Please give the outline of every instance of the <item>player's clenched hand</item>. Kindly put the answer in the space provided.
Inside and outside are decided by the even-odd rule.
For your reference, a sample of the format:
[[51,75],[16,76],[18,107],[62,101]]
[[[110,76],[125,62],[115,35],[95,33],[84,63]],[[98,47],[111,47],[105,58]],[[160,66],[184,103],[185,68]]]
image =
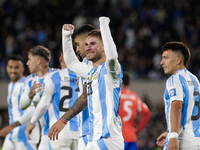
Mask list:
[[0,130],[0,137],[6,137],[6,135],[10,133],[12,130],[13,129],[11,125],[10,125],[6,127],[4,127],[4,128]]
[[34,129],[35,125],[35,124],[30,123],[27,128],[26,130],[26,134],[28,139],[31,140],[30,135],[31,134],[33,129]]
[[73,25],[69,24],[64,24],[63,27],[64,30],[66,30],[70,31],[74,29],[75,27]]
[[64,128],[65,124],[60,120],[57,121],[57,122],[53,124],[49,131],[48,135],[51,141],[52,139],[54,141],[56,137],[56,140],[58,140],[58,135],[63,128]]
[[163,132],[157,139],[156,145],[157,144],[159,146],[164,146],[165,145],[165,141],[167,134],[167,132]]

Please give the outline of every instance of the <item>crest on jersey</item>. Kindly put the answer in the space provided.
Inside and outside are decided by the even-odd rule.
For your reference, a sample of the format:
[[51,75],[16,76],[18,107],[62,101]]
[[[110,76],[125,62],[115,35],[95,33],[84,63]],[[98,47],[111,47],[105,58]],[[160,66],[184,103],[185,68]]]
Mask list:
[[171,89],[169,92],[169,96],[171,97],[176,96],[176,89]]

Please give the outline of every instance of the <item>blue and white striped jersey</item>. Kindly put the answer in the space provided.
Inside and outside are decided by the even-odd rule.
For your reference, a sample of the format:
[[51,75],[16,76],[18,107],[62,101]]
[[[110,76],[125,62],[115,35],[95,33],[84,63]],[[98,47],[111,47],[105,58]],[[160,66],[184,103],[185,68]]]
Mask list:
[[121,128],[121,120],[119,116],[118,117],[119,100],[121,89],[120,90],[123,75],[121,67],[118,67],[117,72],[118,77],[114,80],[108,72],[106,65],[106,63],[102,64],[96,68],[91,69],[88,76],[88,102],[90,121],[90,136],[89,141],[97,140],[101,138],[110,137],[114,139],[118,139],[120,140],[122,139]]
[[[181,126],[179,133],[178,139],[179,141],[179,147],[181,148],[185,147],[190,146],[200,145],[200,104],[200,99],[199,95],[200,91],[200,85],[198,79],[191,73],[186,69],[183,69],[179,70],[166,81],[166,86],[164,94],[165,108],[166,117],[167,123],[167,132],[169,133],[171,130],[170,113],[171,107],[171,103],[175,100],[183,101],[182,111]],[[167,147],[169,142],[168,137],[166,139],[165,147]]]
[[[50,122],[49,121],[50,127],[62,117],[69,108],[71,108],[80,95],[79,87],[76,84],[77,79],[77,75],[66,68],[63,69],[52,73],[51,73],[46,76],[44,81],[43,94],[40,101],[37,106],[30,123],[34,123],[38,121],[40,117],[42,117],[46,110],[48,110]],[[58,140],[63,139],[78,139],[80,135],[79,130],[80,129],[79,122],[79,114],[71,119],[59,134]]]
[[[89,115],[88,106],[80,113],[81,121],[80,127],[81,125],[80,132],[80,136],[90,135],[89,134]],[[83,85],[85,81],[86,83],[86,80],[84,78],[80,77],[79,80],[79,87],[81,94],[83,91]],[[87,58],[85,57],[82,62],[91,66],[92,66],[92,62],[87,60]]]
[[106,19],[102,18],[100,22],[100,29],[106,57],[106,61],[100,65],[96,68],[81,62],[77,59],[74,53],[72,45],[72,41],[70,36],[73,31],[62,30],[62,37],[63,53],[65,62],[69,69],[76,73],[84,78],[87,78],[88,88],[88,99],[89,121],[89,127],[90,137],[89,141],[99,140],[100,138],[109,137],[113,140],[120,140],[119,145],[117,146],[123,147],[122,143],[123,139],[121,128],[121,121],[119,116],[117,112],[119,105],[119,98],[121,90],[122,74],[122,69],[117,58],[118,58],[118,53],[109,28],[109,19],[105,18]]
[[[22,108],[26,108],[30,106],[32,102],[35,107],[36,107],[38,103],[39,102],[43,92],[43,90],[42,90],[34,96],[32,100],[29,99],[28,95],[32,88],[32,86],[35,80],[37,82],[35,83],[40,83],[42,86],[43,89],[43,82],[46,75],[57,70],[58,69],[49,68],[49,70],[47,74],[46,74],[42,77],[38,77],[37,74],[33,74],[29,76],[26,82],[25,88],[24,88],[20,102],[20,107]],[[44,116],[40,119],[40,124],[42,129],[42,133],[40,134],[44,135],[48,135],[49,127],[49,116],[48,111],[47,111]]]
[[[24,85],[25,77],[22,77],[20,80],[15,83],[10,82],[8,86],[8,95],[7,100],[8,104],[9,120],[9,124],[13,124],[15,122],[19,120],[24,113],[24,111],[20,109],[19,105],[21,94],[23,90]],[[26,139],[25,130],[25,125],[23,124],[13,129],[10,134],[10,138],[8,138],[12,141],[23,141],[28,139]]]

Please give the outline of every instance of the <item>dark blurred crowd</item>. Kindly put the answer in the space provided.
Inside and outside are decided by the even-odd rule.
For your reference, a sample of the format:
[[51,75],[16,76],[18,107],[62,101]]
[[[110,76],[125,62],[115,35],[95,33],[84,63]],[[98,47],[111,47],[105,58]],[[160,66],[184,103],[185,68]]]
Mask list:
[[[142,78],[149,79],[159,79],[163,77],[162,70],[160,66],[161,53],[160,50],[162,45],[166,42],[175,40],[184,42],[192,50],[192,57],[189,70],[200,78],[200,25],[200,0],[1,0],[0,3],[0,75],[1,80],[6,78],[5,66],[6,62],[6,56],[13,53],[20,54],[27,60],[27,51],[34,46],[40,44],[49,48],[52,52],[52,56],[51,67],[59,67],[57,52],[62,48],[61,41],[61,28],[64,23],[73,23],[77,28],[86,23],[90,23],[97,27],[98,27],[98,17],[102,16],[106,16],[110,17],[111,21],[110,25],[113,37],[118,49],[120,63],[122,64],[123,70],[130,72],[133,79],[138,79]],[[30,73],[26,69],[26,74]]]

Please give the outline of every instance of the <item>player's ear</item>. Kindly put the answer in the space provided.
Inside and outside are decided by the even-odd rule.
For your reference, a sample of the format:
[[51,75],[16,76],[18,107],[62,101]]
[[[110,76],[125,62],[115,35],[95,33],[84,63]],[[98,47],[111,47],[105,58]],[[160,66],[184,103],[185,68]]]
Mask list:
[[180,65],[182,62],[182,58],[181,57],[177,57],[177,65]]

